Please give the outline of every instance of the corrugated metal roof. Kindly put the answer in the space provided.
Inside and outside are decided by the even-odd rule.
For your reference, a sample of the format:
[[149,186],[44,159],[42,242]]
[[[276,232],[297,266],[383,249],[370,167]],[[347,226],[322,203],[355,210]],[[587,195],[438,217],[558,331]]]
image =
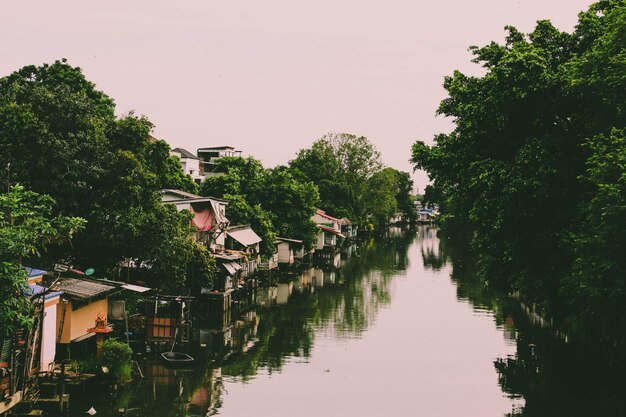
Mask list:
[[227,230],[227,235],[243,245],[244,246],[248,246],[255,245],[263,240],[249,227],[241,227],[234,230]]
[[62,277],[58,279],[53,288],[55,290],[60,291],[72,298],[74,298],[86,300],[103,296],[115,290],[117,287],[89,280]]
[[242,266],[235,262],[227,262],[220,265],[231,275],[235,274],[240,270],[242,269]]

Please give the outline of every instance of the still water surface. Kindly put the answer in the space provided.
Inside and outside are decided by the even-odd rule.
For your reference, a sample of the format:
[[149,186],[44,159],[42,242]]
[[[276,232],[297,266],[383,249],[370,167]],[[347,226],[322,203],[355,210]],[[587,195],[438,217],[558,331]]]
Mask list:
[[[363,243],[339,262],[340,268],[311,269],[289,281],[283,280],[275,287],[258,289],[257,301],[261,306],[225,324],[223,328],[203,331],[200,337],[208,347],[194,354],[202,360],[194,371],[169,370],[156,361],[146,363],[146,380],[111,397],[90,395],[73,399],[72,414],[81,415],[93,405],[101,416],[116,416],[119,408],[127,408],[126,416],[189,416],[193,415],[333,417],[350,416],[500,416],[522,413],[526,401],[520,393],[534,391],[523,386],[539,368],[533,363],[535,339],[523,339],[517,325],[518,317],[507,305],[507,301],[485,291],[459,263],[453,271],[445,238],[438,238],[436,228],[423,226],[416,230],[391,229],[387,237]],[[549,415],[545,401],[538,399],[539,409],[526,415]],[[522,360],[517,357],[518,350],[525,355]]]

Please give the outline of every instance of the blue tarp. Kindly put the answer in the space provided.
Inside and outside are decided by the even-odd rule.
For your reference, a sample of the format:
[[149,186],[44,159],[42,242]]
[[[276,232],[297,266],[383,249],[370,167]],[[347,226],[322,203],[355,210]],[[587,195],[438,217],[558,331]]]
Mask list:
[[45,275],[48,272],[46,271],[37,269],[29,267],[23,266],[27,273],[29,278],[35,276]]
[[[31,296],[40,294],[48,289],[42,286],[35,284],[29,284],[30,292]],[[54,291],[47,293],[45,296],[45,300],[48,300],[61,295],[64,294],[61,292]]]

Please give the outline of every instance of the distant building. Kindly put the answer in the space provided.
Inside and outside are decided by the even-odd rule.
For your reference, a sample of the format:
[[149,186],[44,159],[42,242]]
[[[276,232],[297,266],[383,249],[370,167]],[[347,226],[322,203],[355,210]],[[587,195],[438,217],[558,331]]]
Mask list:
[[218,159],[225,157],[241,157],[243,151],[237,150],[233,147],[229,146],[220,146],[216,147],[211,147],[199,148],[197,151],[197,155],[200,160],[200,174],[213,173],[213,167]]
[[201,176],[200,160],[197,156],[190,152],[182,148],[175,148],[170,151],[170,155],[177,157],[180,161],[184,174],[191,176],[196,183],[200,184],[204,178],[202,174]]

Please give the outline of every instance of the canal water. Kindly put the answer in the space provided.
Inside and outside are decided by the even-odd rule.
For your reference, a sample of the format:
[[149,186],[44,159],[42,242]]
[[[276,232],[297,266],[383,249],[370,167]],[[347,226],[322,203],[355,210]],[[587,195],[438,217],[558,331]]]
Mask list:
[[[323,268],[312,268],[299,275],[280,279],[275,285],[259,288],[254,296],[258,307],[196,332],[202,347],[193,353],[199,360],[194,370],[168,369],[156,360],[145,359],[145,380],[114,393],[94,392],[72,397],[71,416],[83,416],[91,406],[102,416],[117,416],[122,408],[127,416],[296,416],[300,417],[385,416],[411,416],[602,415],[623,406],[620,396],[611,394],[615,388],[581,389],[580,394],[567,380],[566,369],[571,362],[553,359],[564,342],[531,324],[514,301],[485,291],[468,266],[455,256],[446,238],[431,226],[422,226],[415,230],[390,229],[388,235],[349,247],[345,253]],[[610,404],[600,411],[598,404]]]

